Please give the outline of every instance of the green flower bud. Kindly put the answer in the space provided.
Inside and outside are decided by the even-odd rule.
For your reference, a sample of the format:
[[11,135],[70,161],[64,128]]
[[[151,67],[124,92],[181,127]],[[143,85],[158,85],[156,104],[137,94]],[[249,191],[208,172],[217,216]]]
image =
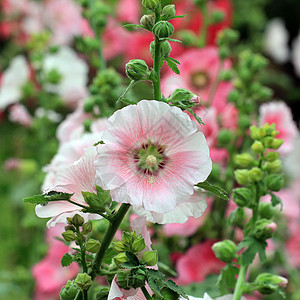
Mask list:
[[243,153],[243,154],[236,155],[234,159],[235,163],[240,166],[244,168],[247,168],[253,165],[254,159],[251,155],[247,153]]
[[183,102],[189,102],[195,95],[195,94],[186,89],[176,89],[172,94],[170,98],[169,99],[172,103]]
[[92,112],[95,104],[95,100],[94,98],[91,98],[87,99],[84,103],[83,108],[85,112]]
[[274,138],[270,136],[268,136],[264,138],[263,141],[264,144],[266,148],[270,148],[273,142]]
[[235,171],[234,172],[235,178],[237,182],[241,185],[248,185],[250,182],[249,171],[244,169],[240,169]]
[[260,55],[257,54],[253,56],[252,63],[252,67],[253,71],[257,72],[258,71],[262,70],[264,68],[268,65],[268,60],[264,57]]
[[170,43],[168,41],[164,41],[161,45],[160,51],[163,58],[167,58],[169,55],[172,49]]
[[151,10],[155,10],[159,7],[160,1],[161,0],[142,0],[142,5],[147,9]]
[[272,205],[272,204],[265,202],[260,202],[258,208],[258,212],[260,217],[266,219],[271,219],[274,215],[275,211]]
[[129,278],[130,272],[129,270],[125,270],[123,271],[118,273],[116,278],[118,285],[123,289],[128,290],[132,287],[129,284]]
[[253,233],[254,237],[258,238],[256,239],[265,240],[270,238],[273,236],[273,232],[274,232],[276,228],[276,224],[271,221],[272,220],[264,219],[258,219],[260,220],[256,221]]
[[230,51],[228,47],[227,46],[223,46],[219,48],[219,55],[221,60],[223,60],[229,57],[230,55]]
[[266,136],[266,128],[265,127],[261,127],[257,130],[259,130],[259,136],[262,138]]
[[224,16],[225,16],[223,11],[219,10],[216,10],[212,12],[211,21],[212,24],[216,24],[222,22],[224,20]]
[[263,176],[264,173],[263,172],[260,168],[256,167],[252,168],[249,172],[249,176],[250,178],[253,182],[257,182],[261,180]]
[[122,240],[124,244],[130,246],[132,242],[132,237],[131,233],[127,232],[123,232],[122,236]]
[[283,143],[284,141],[282,139],[278,139],[274,138],[270,146],[271,149],[279,149]]
[[235,89],[234,89],[229,93],[228,97],[228,101],[234,103],[236,103],[240,98],[240,93]]
[[110,289],[109,287],[103,286],[101,286],[96,295],[96,300],[107,300]]
[[61,82],[59,81],[61,81],[63,77],[59,72],[58,70],[54,69],[53,69],[48,72],[46,80],[50,83],[53,84],[57,84]]
[[87,290],[92,284],[92,280],[90,276],[86,273],[79,273],[76,278],[75,281],[75,282],[79,288],[84,289],[82,290]]
[[126,74],[131,80],[138,81],[148,76],[149,72],[148,66],[147,65],[145,61],[140,59],[133,59],[128,62],[125,67],[126,69]]
[[264,164],[264,168],[268,171],[272,173],[276,173],[277,172],[281,169],[281,164],[282,164],[280,160],[276,160],[272,162],[267,162]]
[[146,265],[148,266],[152,266],[156,265],[156,264],[158,260],[158,256],[157,251],[146,251],[142,254],[141,263]]
[[162,17],[166,18],[167,19],[172,19],[176,14],[175,5],[173,4],[169,4],[171,5],[166,5],[162,10]]
[[212,247],[212,248],[217,258],[227,263],[230,263],[235,257],[236,259],[236,253],[237,251],[236,246],[234,242],[230,240],[225,240],[215,243]]
[[60,295],[60,299],[63,300],[71,300],[75,299],[76,296],[78,291],[78,288],[74,281],[72,281],[68,280],[67,284],[61,289]]
[[253,199],[254,196],[252,191],[250,189],[246,188],[242,187],[244,188],[237,188],[233,190],[233,200],[239,207],[249,206],[249,205]]
[[78,214],[75,214],[72,218],[72,223],[75,227],[80,226],[82,226],[84,223],[84,218]]
[[222,70],[219,75],[219,80],[224,81],[230,81],[233,77],[233,75],[232,70],[224,69],[226,70]]
[[91,126],[93,122],[91,119],[86,119],[83,121],[83,125],[86,132],[91,132]]
[[220,146],[224,145],[228,145],[228,143],[230,143],[232,141],[233,135],[232,131],[225,129],[221,129],[219,133],[218,139]]
[[231,224],[237,226],[241,228],[243,228],[243,226],[245,222],[247,217],[245,213],[243,208],[240,207],[236,209],[231,213],[228,222],[229,220],[229,224]]
[[132,246],[132,250],[134,253],[138,253],[145,249],[145,242],[143,237],[139,237],[141,238],[137,238],[133,241]]
[[87,251],[91,252],[92,253],[97,253],[99,250],[101,245],[100,242],[94,239],[89,239],[87,243],[86,242],[86,247]]
[[114,261],[116,265],[120,268],[122,268],[122,266],[121,265],[129,260],[125,253],[123,252],[124,253],[119,253],[118,255],[114,257]]
[[245,130],[246,129],[248,129],[251,124],[251,118],[247,115],[243,115],[245,114],[239,116],[238,124],[238,127]]
[[146,273],[141,269],[135,269],[137,270],[132,270],[129,276],[129,282],[130,286],[136,289],[137,288],[141,287],[145,285],[146,275]]
[[173,26],[170,22],[166,21],[160,21],[156,23],[153,28],[153,32],[157,37],[162,38],[167,38],[172,35],[174,31],[174,27]]
[[153,30],[152,29],[155,23],[155,16],[153,15],[143,15],[141,19],[140,20],[140,24],[149,30]]
[[66,242],[71,242],[76,240],[77,239],[76,235],[73,231],[69,230],[68,230],[62,233],[62,235],[63,237]]
[[268,152],[268,153],[264,155],[264,159],[269,162],[272,162],[278,159],[280,155],[278,152],[273,152],[272,151]]
[[280,276],[267,273],[260,273],[255,280],[255,283],[259,292],[262,294],[270,294],[278,290],[278,287],[286,287],[289,281],[285,278]]
[[127,249],[128,251],[128,247],[125,245],[124,244],[122,241],[116,241],[118,242],[113,242],[112,247],[113,245],[113,248],[117,253],[121,253],[126,251]]
[[254,125],[250,127],[250,135],[253,140],[257,140],[260,139],[259,128],[258,130],[257,126]]
[[271,174],[273,175],[268,175],[266,178],[266,183],[268,190],[274,191],[278,192],[282,187],[284,182],[283,177],[281,174]]
[[72,225],[68,225],[64,227],[65,231],[66,231],[70,230],[75,232],[76,230],[74,226]]
[[266,87],[262,87],[259,91],[258,96],[261,100],[267,100],[271,98],[273,94],[273,92],[270,88]]
[[83,224],[81,233],[84,235],[85,235],[89,234],[92,230],[93,229],[93,225],[91,221],[89,221]]
[[263,144],[259,141],[255,141],[252,145],[251,147],[252,149],[255,153],[260,154],[264,152],[265,150]]

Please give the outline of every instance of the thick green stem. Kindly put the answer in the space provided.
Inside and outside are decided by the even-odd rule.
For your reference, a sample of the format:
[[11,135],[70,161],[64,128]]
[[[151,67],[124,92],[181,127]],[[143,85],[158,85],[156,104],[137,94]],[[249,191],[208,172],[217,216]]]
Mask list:
[[[154,44],[155,42],[154,56],[153,61],[154,59],[153,66],[153,80],[152,78],[153,86],[153,95],[154,99],[160,101],[161,99],[161,84],[160,79],[161,59],[160,54],[161,42],[159,38],[160,37],[155,36],[155,39]],[[155,17],[156,17],[156,21],[157,23],[160,19],[160,12],[156,12]]]
[[141,286],[141,289],[144,295],[147,300],[151,300],[151,296],[150,295],[144,285],[142,288]]
[[247,270],[248,266],[242,265],[239,271],[238,279],[237,282],[234,293],[233,298],[233,300],[240,300],[242,296],[243,292],[243,285],[245,281],[246,275]]

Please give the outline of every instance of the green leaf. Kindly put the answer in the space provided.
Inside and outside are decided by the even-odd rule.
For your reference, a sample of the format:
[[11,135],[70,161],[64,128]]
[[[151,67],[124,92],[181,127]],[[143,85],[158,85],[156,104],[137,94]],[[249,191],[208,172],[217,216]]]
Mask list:
[[164,38],[161,40],[167,40],[168,41],[182,43],[182,41],[177,39],[168,38]]
[[194,111],[186,106],[185,109],[193,115],[197,122],[201,125],[205,125],[200,117],[196,115]]
[[162,273],[156,270],[152,269],[147,269],[146,275],[147,273],[147,281],[152,291],[161,297],[163,297],[160,291],[164,286],[164,277]]
[[38,204],[46,204],[51,201],[65,201],[70,200],[70,199],[73,194],[64,193],[60,192],[52,191],[50,193],[44,194],[35,195],[30,197],[24,198],[24,202]]
[[22,199],[25,201],[23,202],[38,204],[47,204],[48,202],[49,201],[45,199],[45,195],[41,194],[37,195],[36,195]]
[[173,61],[173,62],[180,65],[180,62],[177,60],[173,58],[169,57],[167,58]]
[[274,207],[278,205],[278,203],[281,207],[281,211],[283,207],[283,205],[282,201],[278,196],[274,195],[276,194],[270,193],[271,197],[271,202],[273,206]]
[[183,298],[188,299],[189,299],[186,295],[182,288],[176,285],[176,283],[170,279],[166,282],[166,286],[170,289],[183,297]]
[[111,263],[113,259],[117,254],[117,253],[111,246],[106,252],[103,259],[103,263],[107,264],[111,264]]
[[240,251],[242,248],[247,247],[247,248],[242,254],[242,263],[246,265],[248,265],[252,263],[257,253],[259,254],[260,260],[262,263],[265,262],[266,258],[265,249],[267,247],[267,243],[264,241],[259,240],[253,237],[249,236],[250,237],[246,237],[243,241],[241,241],[237,248],[237,251]]
[[167,58],[166,59],[167,65],[171,68],[173,72],[179,75],[180,73],[180,72],[175,62],[173,62],[169,57]]
[[229,289],[234,289],[236,284],[237,278],[236,280],[236,275],[238,275],[239,271],[239,270],[237,267],[230,264],[228,264],[221,270],[221,274],[219,275],[218,284],[217,282],[220,291],[223,295],[223,293],[227,293]]
[[213,185],[206,181],[205,182],[199,183],[196,185],[199,187],[219,197],[224,200],[229,200],[229,199],[225,190],[218,186]]
[[73,261],[73,257],[68,253],[67,253],[62,257],[61,262],[62,267],[65,267],[70,265]]
[[133,268],[139,267],[140,263],[138,259],[134,253],[127,251],[125,253],[127,257],[130,260],[126,262],[121,265],[123,267],[128,269]]

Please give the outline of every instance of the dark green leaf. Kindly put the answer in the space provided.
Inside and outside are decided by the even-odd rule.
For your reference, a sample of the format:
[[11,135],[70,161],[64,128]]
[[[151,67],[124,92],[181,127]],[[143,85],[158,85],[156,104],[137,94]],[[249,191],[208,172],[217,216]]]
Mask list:
[[104,144],[105,143],[101,140],[99,141],[98,142],[93,145],[96,146],[100,144]]
[[173,62],[180,65],[180,62],[177,60],[173,58],[169,57],[167,58],[173,61]]
[[131,268],[135,268],[139,266],[140,264],[139,260],[138,259],[134,253],[127,251],[125,253],[127,257],[130,260],[126,262],[121,265],[122,267],[130,269]]
[[199,187],[211,193],[212,193],[217,196],[224,200],[229,200],[229,199],[225,190],[218,186],[213,185],[205,181],[206,182],[198,183],[197,186]]
[[183,298],[188,299],[189,299],[186,295],[182,288],[178,286],[177,286],[175,282],[169,279],[166,283],[166,286],[170,289],[183,297]]
[[234,289],[237,279],[236,280],[236,275],[238,275],[239,271],[240,270],[236,267],[230,264],[227,264],[224,269],[222,269],[221,273],[218,280],[218,286],[221,293],[227,293],[228,291],[228,289]]
[[25,201],[23,202],[38,204],[47,204],[48,202],[49,201],[45,199],[45,195],[41,194],[40,195],[36,195],[22,199]]
[[185,107],[186,110],[193,115],[197,122],[201,125],[205,125],[200,117],[196,115],[194,111],[191,109],[187,107]]
[[67,253],[62,257],[61,262],[62,267],[65,267],[70,265],[73,261],[73,257],[68,253]]
[[160,291],[164,286],[164,275],[160,272],[156,270],[152,269],[147,269],[147,281],[152,291],[158,295],[162,297],[162,295]]
[[177,63],[174,63],[169,57],[165,59],[167,60],[166,61],[168,65],[172,70],[174,73],[179,74],[180,74],[180,72],[176,64]]
[[181,40],[168,38],[164,38],[160,40],[165,40],[173,42],[183,43],[182,42]]
[[72,194],[60,192],[52,191],[50,191],[50,192],[44,195],[47,200],[50,201],[59,201],[70,200],[70,199],[74,194],[74,193]]
[[113,261],[112,260],[117,254],[113,248],[111,246],[106,252],[104,256],[103,261],[105,264],[109,264]]

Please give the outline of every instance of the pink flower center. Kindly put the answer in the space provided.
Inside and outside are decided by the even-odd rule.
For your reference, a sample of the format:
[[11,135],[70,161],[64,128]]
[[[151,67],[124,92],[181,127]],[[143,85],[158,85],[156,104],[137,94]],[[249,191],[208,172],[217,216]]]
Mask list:
[[206,88],[209,84],[210,80],[209,81],[209,77],[207,73],[202,71],[198,71],[194,73],[193,73],[191,77],[191,83],[194,88],[198,89],[202,89]]

